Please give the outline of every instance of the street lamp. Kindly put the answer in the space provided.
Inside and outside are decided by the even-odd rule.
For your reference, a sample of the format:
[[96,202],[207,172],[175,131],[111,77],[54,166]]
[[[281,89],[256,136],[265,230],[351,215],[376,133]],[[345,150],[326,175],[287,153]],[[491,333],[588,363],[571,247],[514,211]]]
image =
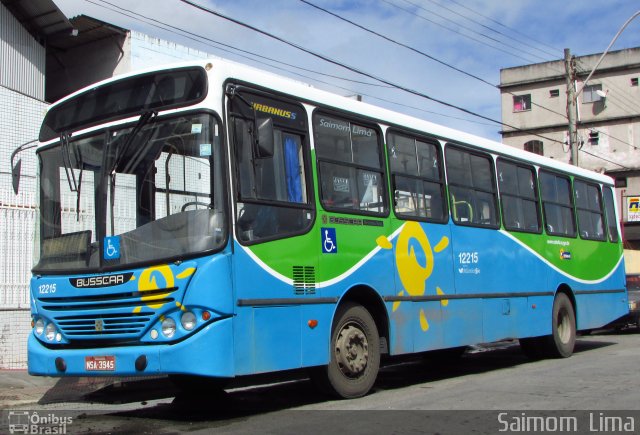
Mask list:
[[[569,49],[565,49],[565,64],[567,71],[568,103],[567,108],[567,112],[569,123],[569,138],[571,153],[571,164],[578,166],[577,120],[577,99],[579,95],[584,89],[604,58],[620,35],[629,24],[633,20],[640,15],[640,10],[638,10],[623,24],[598,60],[590,73],[583,82],[579,90],[575,91],[571,73],[572,69],[571,64],[571,58]],[[607,94],[602,91],[595,91],[600,97],[605,98]]]

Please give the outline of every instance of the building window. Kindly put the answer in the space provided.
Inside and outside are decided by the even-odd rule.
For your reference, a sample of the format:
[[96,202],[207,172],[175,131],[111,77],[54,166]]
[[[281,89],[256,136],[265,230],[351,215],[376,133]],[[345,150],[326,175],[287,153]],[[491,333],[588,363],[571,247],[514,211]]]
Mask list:
[[549,92],[549,96],[552,98],[559,97],[559,93],[560,95],[559,89],[551,89]]
[[531,110],[531,94],[525,94],[527,95],[513,96],[513,111],[516,112],[527,111]]
[[524,150],[533,153],[540,155],[543,155],[543,142],[538,140],[533,140],[526,142],[524,145]]
[[638,86],[639,81],[638,77],[633,77],[635,78],[631,78],[631,86]]
[[595,85],[588,85],[584,87],[583,94],[583,103],[591,103],[596,102],[601,100],[602,98],[597,91],[602,92],[602,84],[597,84]]
[[599,141],[599,131],[595,130],[593,130],[589,132],[589,144],[594,145],[598,145]]
[[626,188],[627,186],[627,177],[616,177],[615,180],[615,187],[618,188]]

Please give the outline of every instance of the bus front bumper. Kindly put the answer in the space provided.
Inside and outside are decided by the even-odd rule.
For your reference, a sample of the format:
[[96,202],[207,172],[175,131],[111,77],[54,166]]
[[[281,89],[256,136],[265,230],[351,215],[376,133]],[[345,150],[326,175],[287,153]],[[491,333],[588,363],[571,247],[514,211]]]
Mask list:
[[232,318],[228,318],[208,325],[182,341],[172,344],[143,345],[112,347],[100,347],[76,349],[63,349],[47,348],[31,333],[28,340],[28,370],[30,375],[55,376],[155,376],[165,374],[188,374],[218,377],[234,377]]

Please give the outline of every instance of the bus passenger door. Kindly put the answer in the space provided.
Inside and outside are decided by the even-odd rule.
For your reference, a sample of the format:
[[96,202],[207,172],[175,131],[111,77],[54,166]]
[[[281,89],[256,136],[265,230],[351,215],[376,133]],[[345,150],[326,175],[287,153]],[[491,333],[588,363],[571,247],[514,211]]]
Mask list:
[[247,89],[236,89],[229,104],[229,124],[235,183],[234,288],[237,303],[234,331],[236,374],[240,375],[298,368],[303,364],[303,343],[309,340],[302,339],[310,328],[303,323],[304,307],[316,296],[314,272],[317,266],[317,258],[313,250],[317,245],[311,229],[314,218],[311,189],[309,144],[306,117],[303,107],[292,102],[269,97]]

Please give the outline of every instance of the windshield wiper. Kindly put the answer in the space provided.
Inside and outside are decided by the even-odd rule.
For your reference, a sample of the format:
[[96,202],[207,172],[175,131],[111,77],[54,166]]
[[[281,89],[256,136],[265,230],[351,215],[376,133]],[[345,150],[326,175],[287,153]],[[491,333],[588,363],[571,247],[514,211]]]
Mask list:
[[76,219],[78,223],[79,221],[81,197],[81,189],[83,170],[83,164],[80,152],[77,146],[73,149],[73,156],[75,161],[75,165],[80,171],[78,178],[77,180],[71,160],[72,150],[69,141],[71,135],[67,132],[63,132],[60,137],[62,154],[62,158],[66,176],[69,186],[70,192],[76,192],[77,197],[76,200]]
[[115,194],[116,172],[122,161],[128,153],[129,149],[144,126],[146,125],[157,117],[157,111],[147,111],[141,115],[138,121],[131,131],[124,144],[116,149],[116,156],[110,172],[110,187],[109,202],[111,231],[111,235],[113,235],[115,230],[114,207],[115,199]]
[[69,185],[70,191],[74,192],[78,192],[78,186],[76,178],[71,163],[71,155],[69,143],[69,139],[71,135],[67,132],[63,132],[60,137],[62,153],[62,158],[66,176]]

